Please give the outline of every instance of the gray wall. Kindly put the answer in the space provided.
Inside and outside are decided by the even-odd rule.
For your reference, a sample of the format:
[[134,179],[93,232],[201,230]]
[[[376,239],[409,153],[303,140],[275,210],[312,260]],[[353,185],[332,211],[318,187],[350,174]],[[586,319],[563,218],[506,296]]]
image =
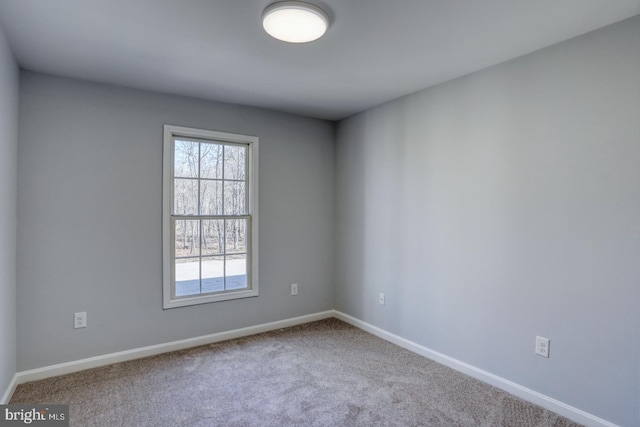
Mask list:
[[2,29],[0,28],[0,210],[0,400],[16,371],[16,244],[17,210],[16,206],[17,196],[17,155],[18,133],[18,101],[19,71]]
[[[18,367],[19,371],[113,352],[239,328],[332,309],[334,305],[333,287],[335,127],[333,123],[258,109],[163,95],[25,72],[21,76],[18,165]],[[260,297],[166,310],[162,309],[161,245],[162,143],[164,124],[192,127],[259,136],[260,140],[259,210],[260,242]],[[87,311],[88,328],[73,330],[73,312]],[[299,283],[299,296],[289,296],[289,285]]]
[[[500,65],[391,102],[340,122],[337,141],[337,211],[336,302],[339,310],[425,346],[621,425],[639,425],[640,291],[640,21],[637,17]],[[549,360],[533,354],[535,335],[551,338]],[[378,292],[386,293],[386,306],[377,305]]]

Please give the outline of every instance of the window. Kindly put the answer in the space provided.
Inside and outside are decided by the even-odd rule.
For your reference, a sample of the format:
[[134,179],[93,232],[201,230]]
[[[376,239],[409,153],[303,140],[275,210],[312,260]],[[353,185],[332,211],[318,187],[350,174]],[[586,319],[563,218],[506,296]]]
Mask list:
[[254,296],[258,295],[257,264],[257,171],[258,137],[240,135],[164,125],[163,234],[163,290],[164,308],[170,308]]

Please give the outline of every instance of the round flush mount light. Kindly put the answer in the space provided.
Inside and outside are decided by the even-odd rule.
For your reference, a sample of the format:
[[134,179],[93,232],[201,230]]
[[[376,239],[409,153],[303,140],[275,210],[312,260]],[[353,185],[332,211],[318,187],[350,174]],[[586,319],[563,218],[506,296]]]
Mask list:
[[291,43],[307,43],[318,39],[324,35],[329,25],[329,18],[326,12],[318,7],[308,3],[297,1],[285,1],[272,4],[265,9],[262,16],[264,29],[268,34],[277,39]]

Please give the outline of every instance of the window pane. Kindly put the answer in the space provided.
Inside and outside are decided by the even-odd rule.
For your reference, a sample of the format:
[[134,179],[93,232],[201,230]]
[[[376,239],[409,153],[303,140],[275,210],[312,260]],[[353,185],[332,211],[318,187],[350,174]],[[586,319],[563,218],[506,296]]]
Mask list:
[[225,146],[224,151],[224,179],[237,180],[245,180],[245,167],[246,147],[238,146]]
[[200,292],[199,258],[190,258],[186,259],[179,259],[175,260],[175,292],[176,296],[183,296],[197,294],[201,293]]
[[201,215],[222,215],[223,200],[222,193],[223,185],[221,181],[200,180],[200,196],[201,194],[200,203]]
[[223,254],[224,242],[224,220],[202,220],[202,255],[212,255]]
[[224,281],[224,257],[209,257],[205,258],[202,258],[202,292],[205,293],[220,291],[225,290]]
[[223,146],[219,144],[202,143],[200,148],[201,152],[200,174],[200,178],[222,179],[223,159]]
[[198,157],[199,143],[195,142],[180,140],[176,140],[174,147],[174,177],[191,177],[195,178],[198,177]]
[[199,213],[197,211],[198,207],[198,180],[192,179],[174,179],[174,214],[181,215],[195,215]]
[[247,288],[247,258],[246,253],[242,255],[231,255],[225,257],[225,275],[226,289],[236,289]]
[[225,238],[226,246],[226,253],[246,253],[247,251],[246,241],[247,237],[246,233],[247,229],[247,219],[233,219],[231,220],[225,220],[226,240]]
[[224,181],[224,215],[242,215],[247,213],[246,211],[245,182]]
[[199,256],[200,254],[199,250],[200,246],[200,220],[175,220],[175,257],[194,256]]

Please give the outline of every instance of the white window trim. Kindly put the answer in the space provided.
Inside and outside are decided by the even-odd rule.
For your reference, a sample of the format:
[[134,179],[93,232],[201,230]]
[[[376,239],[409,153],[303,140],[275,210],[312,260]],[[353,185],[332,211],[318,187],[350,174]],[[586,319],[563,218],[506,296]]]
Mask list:
[[[258,296],[258,179],[258,159],[259,137],[168,125],[164,125],[163,154],[163,308],[165,309],[243,298]],[[248,274],[248,289],[190,297],[172,298],[172,289],[174,281],[174,273],[172,248],[171,211],[171,199],[173,180],[173,137],[181,137],[214,140],[213,141],[249,144],[248,165],[247,169],[249,182],[248,211],[251,218],[250,248],[248,248],[250,255],[250,264]]]

